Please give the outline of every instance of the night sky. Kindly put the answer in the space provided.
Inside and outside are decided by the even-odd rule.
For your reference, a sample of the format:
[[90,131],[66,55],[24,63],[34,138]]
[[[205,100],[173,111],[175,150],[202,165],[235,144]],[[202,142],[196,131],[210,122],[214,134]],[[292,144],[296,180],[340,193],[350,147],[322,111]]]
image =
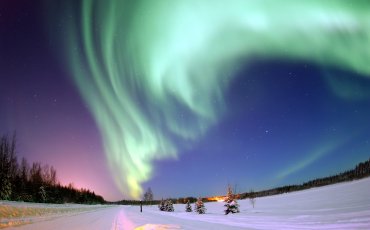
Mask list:
[[219,4],[209,1],[126,1],[20,1],[6,0],[0,3],[0,136],[16,132],[18,157],[55,166],[61,184],[73,183],[77,187],[89,188],[109,200],[138,197],[150,186],[155,198],[222,195],[229,183],[240,192],[270,188],[277,186],[304,182],[311,179],[332,175],[352,168],[358,163],[370,158],[370,3],[366,1],[281,1],[235,1],[231,3]]

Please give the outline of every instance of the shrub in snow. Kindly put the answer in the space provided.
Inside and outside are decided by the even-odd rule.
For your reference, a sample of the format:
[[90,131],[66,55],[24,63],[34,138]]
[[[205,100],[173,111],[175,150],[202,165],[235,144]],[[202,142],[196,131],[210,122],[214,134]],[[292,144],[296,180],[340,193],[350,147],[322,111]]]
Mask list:
[[165,211],[165,202],[162,200],[164,199],[162,199],[158,206],[159,210],[161,211]]
[[164,207],[165,205],[165,211],[169,212],[173,212],[174,211],[174,207],[172,201],[169,199],[168,198],[165,202]]
[[231,201],[230,203],[226,203],[224,206],[226,207],[225,211],[225,215],[229,214],[230,212],[233,213],[237,213],[241,212],[239,210],[239,205],[236,200]]
[[227,208],[223,211],[225,211],[225,215],[229,214],[230,212],[233,213],[239,213],[239,204],[237,202],[236,197],[233,193],[231,188],[229,185],[228,189],[228,193],[226,198],[225,201],[226,204],[224,206]]
[[197,202],[195,204],[195,208],[194,208],[197,213],[200,214],[204,214],[206,210],[206,209],[203,202],[201,198],[198,198]]
[[185,210],[187,211],[185,212],[192,212],[192,208],[190,204],[190,202],[188,199],[186,206]]

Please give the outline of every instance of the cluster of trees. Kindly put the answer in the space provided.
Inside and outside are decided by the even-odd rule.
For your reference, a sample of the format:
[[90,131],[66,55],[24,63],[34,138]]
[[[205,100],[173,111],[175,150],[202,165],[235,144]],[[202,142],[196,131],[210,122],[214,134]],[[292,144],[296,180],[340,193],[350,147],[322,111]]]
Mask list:
[[[237,200],[239,197],[237,194],[233,193],[232,189],[229,185],[228,188],[227,195],[224,201],[225,203],[225,211],[224,209],[225,215],[226,215],[230,213],[238,213],[240,212],[239,207]],[[167,211],[171,212],[174,211],[173,204],[171,199],[167,199],[165,202],[162,198],[162,201],[159,203],[158,207],[160,211]],[[194,205],[194,211],[198,213],[199,214],[204,214],[206,211],[206,209],[202,198],[198,198]],[[187,200],[185,207],[185,211],[188,212],[192,212],[193,210],[191,206],[191,201]]]
[[72,184],[65,186],[60,185],[57,179],[57,173],[54,167],[35,162],[30,165],[24,157],[19,164],[16,153],[16,138],[14,134],[12,140],[6,136],[2,136],[0,142],[0,200],[8,200],[32,202],[63,203],[81,203],[86,204],[105,203],[104,199],[87,189],[75,189]]
[[284,186],[272,189],[255,192],[252,190],[249,192],[240,194],[240,198],[243,199],[249,198],[254,207],[254,198],[279,194],[296,191],[317,187],[348,181],[359,179],[370,176],[370,159],[366,161],[358,164],[354,169],[343,172],[336,175],[317,179],[312,180],[299,185],[292,185]]
[[[198,198],[194,206],[194,210],[199,214],[204,214],[206,211],[206,209],[203,201],[202,198]],[[192,212],[193,210],[191,206],[191,203],[189,199],[186,203],[185,210],[187,212]]]
[[[239,207],[237,200],[240,196],[234,193],[233,192],[231,186],[228,186],[227,193],[227,195],[224,201],[225,203],[225,211],[224,209],[225,215],[226,215],[230,213],[238,213],[240,212]],[[168,199],[165,201],[162,199],[160,203],[158,205],[159,210],[162,211],[168,211],[170,212],[174,211],[173,204],[171,199]],[[198,198],[194,205],[194,211],[198,213],[199,214],[204,214],[206,211],[206,209],[202,198]],[[192,201],[188,200],[186,201],[185,210],[187,212],[192,212],[193,210],[191,206]],[[206,202],[209,199],[205,199]]]
[[[174,210],[173,201],[170,199],[165,200],[165,202],[163,199],[159,202],[158,207],[160,211],[162,211],[173,212]],[[200,214],[204,214],[206,210],[205,206],[202,200],[202,198],[198,198],[197,202],[195,203],[194,208],[195,212],[199,213]],[[192,209],[190,200],[189,199],[186,203],[185,210],[186,212],[190,212],[194,211]]]
[[165,201],[162,199],[158,206],[159,210],[161,211],[174,212],[174,208],[172,200],[170,199],[165,200]]

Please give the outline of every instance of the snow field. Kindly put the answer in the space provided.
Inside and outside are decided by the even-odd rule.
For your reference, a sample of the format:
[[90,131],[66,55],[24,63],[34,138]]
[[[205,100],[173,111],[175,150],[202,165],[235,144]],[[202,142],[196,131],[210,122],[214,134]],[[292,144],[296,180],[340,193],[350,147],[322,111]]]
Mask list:
[[185,204],[176,204],[174,213],[159,212],[154,206],[145,211],[164,213],[162,214],[183,219],[201,221],[211,223],[215,223],[237,227],[241,229],[370,229],[370,178],[360,180],[337,184],[290,193],[258,198],[256,198],[255,208],[253,208],[249,200],[239,200],[240,208],[240,213],[234,214],[224,215],[224,203],[220,202],[204,203],[207,209],[206,214],[202,215],[185,212]]
[[[157,206],[144,206],[141,214],[139,206],[102,206],[33,204],[12,202],[0,202],[0,209],[9,206],[23,209],[28,208],[38,209],[51,208],[55,209],[55,213],[51,214],[41,212],[40,216],[33,215],[29,216],[15,215],[15,217],[7,217],[10,221],[18,218],[21,221],[32,222],[28,224],[8,229],[29,230],[41,230],[45,229],[70,230],[76,229],[103,230],[107,229],[118,230],[122,229],[126,230],[137,229],[141,230],[154,229],[167,229],[205,230],[268,229],[370,229],[370,177],[365,179],[295,192],[266,197],[256,198],[255,208],[253,208],[248,199],[237,201],[240,205],[240,213],[224,215],[224,202],[205,203],[206,210],[205,214],[190,213],[185,211],[185,204],[174,204],[175,212],[165,212],[159,211]],[[70,210],[63,213],[59,210]]]

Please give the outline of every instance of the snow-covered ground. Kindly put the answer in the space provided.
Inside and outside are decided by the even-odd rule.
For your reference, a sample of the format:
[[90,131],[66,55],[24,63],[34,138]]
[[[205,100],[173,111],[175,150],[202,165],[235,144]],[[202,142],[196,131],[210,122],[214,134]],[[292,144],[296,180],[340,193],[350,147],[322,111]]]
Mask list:
[[[63,206],[32,204],[8,202],[0,202],[1,208],[8,206],[39,208],[51,207],[70,210],[62,213],[52,212],[41,217],[15,217],[19,219],[26,219],[27,224],[16,227],[10,227],[6,229],[88,229],[92,230],[117,229],[193,229],[201,230],[206,229],[218,230],[246,229],[370,229],[370,178],[291,193],[261,198],[256,199],[255,208],[253,208],[248,200],[239,201],[241,213],[224,215],[223,210],[223,203],[205,203],[207,210],[206,214],[185,213],[185,204],[175,204],[175,213],[159,212],[157,206],[144,206],[141,214],[138,206]],[[2,223],[9,222],[11,218],[4,219],[2,215]]]

